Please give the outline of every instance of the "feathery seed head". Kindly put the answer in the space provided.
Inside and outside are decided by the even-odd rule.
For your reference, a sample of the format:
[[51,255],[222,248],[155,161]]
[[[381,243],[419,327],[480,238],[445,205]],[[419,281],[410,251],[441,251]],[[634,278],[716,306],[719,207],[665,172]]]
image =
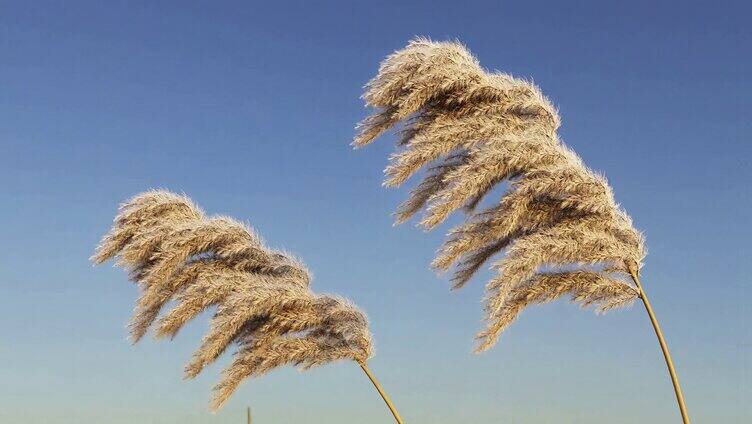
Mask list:
[[[95,265],[117,256],[117,264],[126,269],[142,291],[129,326],[134,342],[142,338],[156,321],[156,337],[173,336],[188,322],[208,308],[216,307],[216,312],[211,320],[209,332],[185,369],[186,378],[194,377],[233,345],[237,346],[234,360],[215,389],[211,407],[216,410],[225,402],[242,381],[249,377],[258,376],[274,368],[289,364],[305,369],[341,359],[350,359],[362,363],[372,355],[372,342],[365,315],[352,304],[338,297],[316,295],[309,288],[311,277],[303,263],[289,254],[269,249],[250,227],[229,217],[207,217],[189,198],[162,190],[153,190],[138,195],[121,205],[112,229],[103,239],[92,258]],[[176,306],[159,318],[162,308],[173,299]]]
[[[362,147],[401,122],[399,150],[390,157],[384,186],[397,187],[424,168],[428,172],[395,214],[397,223],[403,223],[421,210],[426,211],[419,224],[428,230],[437,227],[457,210],[465,211],[466,221],[452,230],[431,266],[442,271],[457,266],[452,280],[455,288],[463,286],[494,254],[506,254],[492,266],[497,274],[487,285],[486,328],[479,335],[479,350],[488,349],[523,308],[531,304],[549,301],[568,293],[573,300],[585,306],[596,304],[602,312],[635,299],[636,289],[622,278],[629,273],[628,266],[639,269],[645,256],[644,240],[625,212],[620,209],[605,178],[587,168],[577,154],[564,145],[555,133],[561,123],[558,111],[534,84],[503,73],[486,71],[465,47],[457,42],[436,42],[418,37],[402,49],[388,56],[381,64],[377,75],[365,86],[364,101],[378,110],[359,124],[353,146]],[[476,212],[476,208],[494,187],[508,181],[508,190],[497,204]]]

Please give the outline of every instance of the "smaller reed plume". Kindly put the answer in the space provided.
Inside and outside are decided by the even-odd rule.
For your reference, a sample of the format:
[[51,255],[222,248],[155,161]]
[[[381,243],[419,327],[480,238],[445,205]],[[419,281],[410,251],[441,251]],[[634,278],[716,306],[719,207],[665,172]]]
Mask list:
[[[465,47],[456,42],[434,42],[420,37],[383,60],[377,75],[365,86],[364,102],[378,110],[359,124],[353,146],[363,147],[402,122],[397,152],[391,156],[383,185],[396,188],[424,169],[424,176],[395,214],[399,224],[425,209],[420,225],[429,231],[446,220],[454,211],[465,211],[465,222],[453,229],[431,265],[441,272],[454,267],[453,288],[461,288],[493,255],[504,255],[491,266],[495,274],[486,285],[485,328],[477,335],[479,353],[495,345],[502,333],[527,306],[546,302],[567,295],[584,306],[595,305],[600,313],[642,299],[656,327],[659,331],[637,275],[645,257],[644,237],[633,227],[630,217],[619,207],[605,178],[587,168],[579,157],[559,140],[557,130],[561,121],[556,109],[534,84],[502,73],[486,71]],[[508,189],[498,202],[483,210],[477,210],[485,197],[504,182]],[[677,380],[662,338],[659,334],[685,422],[688,422]]]
[[[236,346],[234,359],[215,388],[210,409],[219,409],[244,379],[261,375],[277,367],[289,364],[305,369],[344,359],[356,361],[366,371],[365,363],[372,354],[372,341],[365,315],[347,300],[334,296],[314,294],[310,289],[310,274],[303,264],[289,254],[267,248],[259,237],[246,225],[227,217],[207,217],[188,197],[160,190],[154,190],[137,195],[122,205],[111,230],[103,239],[91,260],[97,265],[117,256],[117,265],[129,270],[131,279],[142,289],[129,327],[132,340],[137,343],[153,326],[157,337],[174,337],[185,324],[207,309],[216,308],[209,331],[185,368],[185,378],[193,378],[232,346]],[[175,307],[162,314],[163,308],[173,300]]]

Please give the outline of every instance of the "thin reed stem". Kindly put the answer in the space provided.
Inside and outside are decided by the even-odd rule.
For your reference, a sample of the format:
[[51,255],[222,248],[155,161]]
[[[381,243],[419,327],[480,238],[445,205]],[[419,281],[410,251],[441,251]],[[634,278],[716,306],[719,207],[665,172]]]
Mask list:
[[628,265],[629,272],[633,280],[637,286],[640,293],[640,296],[646,309],[654,329],[664,356],[667,367],[671,378],[682,419],[684,424],[690,424],[690,422],[682,391],[673,363],[668,347],[656,317],[649,301],[642,287],[635,267]]
[[361,368],[367,376],[378,392],[386,404],[398,424],[404,424],[401,418],[394,405],[379,383],[374,376],[370,371],[365,362],[359,363]]

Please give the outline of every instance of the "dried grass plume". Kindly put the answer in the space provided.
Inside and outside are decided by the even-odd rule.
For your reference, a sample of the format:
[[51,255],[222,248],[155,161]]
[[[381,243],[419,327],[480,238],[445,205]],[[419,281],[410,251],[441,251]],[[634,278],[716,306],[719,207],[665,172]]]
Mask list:
[[[502,73],[485,71],[467,49],[458,42],[435,42],[419,37],[383,60],[377,76],[366,85],[363,97],[367,105],[378,110],[359,124],[353,146],[362,147],[401,122],[398,151],[391,156],[384,185],[396,188],[423,169],[424,176],[395,214],[398,224],[425,210],[419,225],[429,230],[444,222],[451,213],[462,209],[467,216],[462,224],[453,229],[431,265],[441,272],[454,267],[453,287],[460,288],[493,256],[503,252],[503,257],[492,264],[495,275],[486,285],[485,314],[486,327],[478,335],[477,352],[493,347],[502,332],[527,305],[550,301],[566,294],[584,306],[595,304],[600,312],[631,303],[640,293],[629,281],[629,267],[640,269],[645,253],[642,235],[634,229],[628,215],[617,205],[606,179],[585,167],[580,158],[560,141],[556,133],[561,121],[556,109],[534,84]],[[509,187],[500,200],[484,210],[477,210],[486,195],[505,181]]]
[[[183,326],[206,309],[216,308],[208,332],[185,369],[185,378],[193,378],[232,345],[236,346],[234,359],[215,388],[210,408],[217,410],[245,378],[261,375],[277,367],[292,364],[304,369],[343,359],[351,359],[363,365],[372,353],[372,342],[365,315],[346,300],[333,296],[314,294],[309,287],[311,277],[304,265],[289,254],[269,249],[249,227],[228,217],[208,217],[186,196],[159,190],[139,194],[122,205],[111,230],[103,239],[91,260],[97,265],[117,256],[117,264],[130,272],[131,279],[142,289],[129,326],[132,340],[137,343],[153,326],[157,337],[174,337]],[[168,302],[174,302],[172,309],[162,313]]]

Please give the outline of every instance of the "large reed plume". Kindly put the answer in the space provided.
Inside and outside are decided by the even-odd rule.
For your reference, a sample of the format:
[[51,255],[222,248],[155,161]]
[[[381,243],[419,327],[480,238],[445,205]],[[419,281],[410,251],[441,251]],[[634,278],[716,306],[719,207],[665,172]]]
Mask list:
[[[365,86],[365,104],[379,110],[359,124],[354,147],[364,146],[401,121],[399,150],[391,157],[384,186],[397,187],[423,168],[426,174],[395,214],[399,224],[425,209],[420,225],[428,231],[444,221],[452,212],[462,209],[466,215],[465,222],[453,229],[431,265],[442,272],[454,267],[453,287],[460,288],[493,256],[504,251],[505,255],[491,266],[497,274],[486,284],[485,327],[478,335],[478,351],[488,350],[525,307],[567,295],[584,306],[595,305],[601,312],[642,299],[654,325],[670,371],[684,422],[689,422],[676,376],[664,341],[638,277],[645,254],[644,240],[624,211],[619,208],[605,179],[584,166],[580,158],[560,141],[556,132],[561,120],[555,108],[533,84],[502,73],[485,71],[467,49],[457,42],[434,42],[419,37],[384,60],[377,75]],[[507,182],[508,189],[499,202],[484,210],[476,210],[484,198],[495,186]]]
[[[222,380],[215,387],[211,408],[217,410],[245,378],[261,375],[277,367],[292,364],[304,369],[343,359],[350,359],[359,363],[392,410],[392,406],[366,367],[366,362],[372,354],[372,342],[365,315],[346,300],[333,296],[314,294],[309,287],[311,277],[304,265],[288,254],[269,249],[249,227],[228,217],[208,217],[186,196],[156,190],[137,195],[122,205],[111,230],[103,239],[92,259],[96,265],[117,256],[117,264],[130,271],[131,279],[142,289],[129,327],[133,341],[138,342],[153,325],[157,337],[174,337],[184,325],[208,308],[216,307],[209,331],[185,368],[185,378],[193,378],[232,345],[237,346],[233,362],[223,373]],[[176,305],[159,317],[164,306],[173,300]]]

